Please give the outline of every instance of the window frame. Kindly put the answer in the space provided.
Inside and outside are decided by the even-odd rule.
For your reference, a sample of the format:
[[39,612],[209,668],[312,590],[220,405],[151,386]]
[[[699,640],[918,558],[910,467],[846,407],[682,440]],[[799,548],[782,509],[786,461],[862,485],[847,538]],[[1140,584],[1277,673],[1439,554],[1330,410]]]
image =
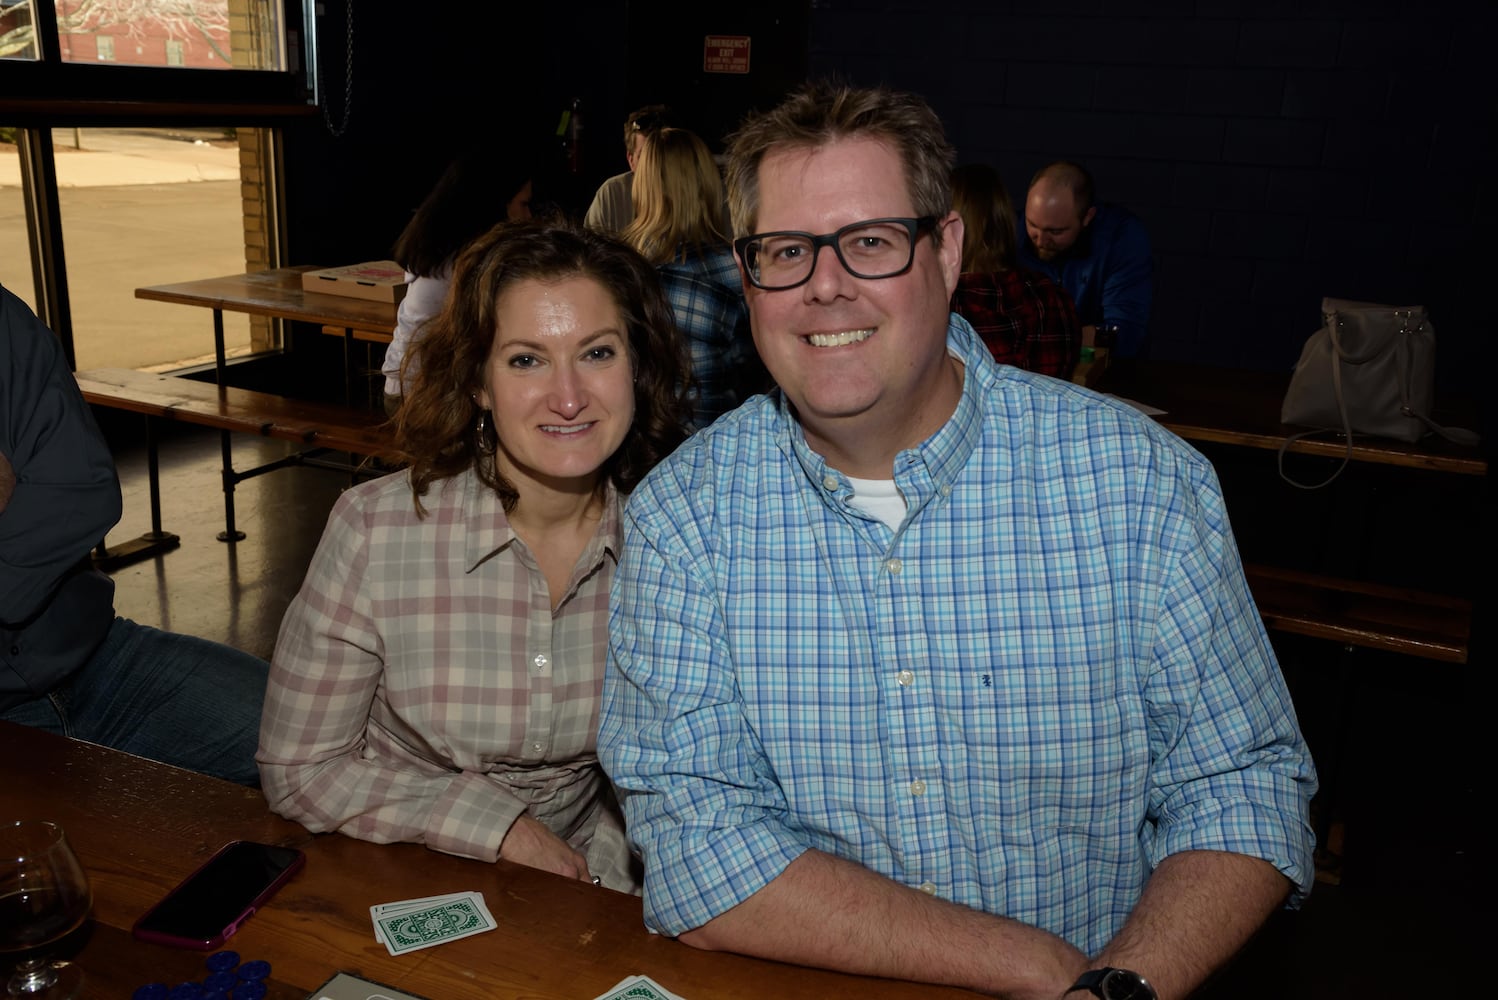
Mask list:
[[288,67],[283,70],[215,69],[94,64],[62,61],[54,0],[30,0],[40,56],[35,59],[0,59],[0,122],[17,127],[58,127],[128,123],[141,125],[202,124],[231,120],[247,125],[274,126],[317,114],[317,80],[306,68],[316,65],[315,33],[304,29],[314,23],[313,0],[280,0]]
[[318,66],[315,0],[279,0],[287,67],[281,70],[212,69],[184,67],[149,67],[62,61],[54,0],[30,0],[38,57],[0,59],[0,125],[16,128],[38,316],[61,338],[70,366],[76,367],[65,252],[50,134],[51,128],[130,125],[149,127],[230,124],[271,130],[271,170],[267,180],[276,218],[269,253],[271,266],[278,265],[284,231],[278,134],[282,127],[320,115],[318,75],[307,68]]

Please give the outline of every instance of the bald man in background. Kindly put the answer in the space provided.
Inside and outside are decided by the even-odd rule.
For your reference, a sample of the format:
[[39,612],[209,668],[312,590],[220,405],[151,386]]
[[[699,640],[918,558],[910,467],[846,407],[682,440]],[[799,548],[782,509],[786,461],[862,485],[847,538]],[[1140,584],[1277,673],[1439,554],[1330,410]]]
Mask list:
[[[1118,205],[1095,204],[1092,177],[1083,166],[1069,161],[1057,161],[1039,169],[1030,182],[1022,214],[1024,220],[1020,255],[1023,265],[1043,273],[1069,292],[1083,327],[1084,344],[1110,347],[1117,357],[1134,357],[1144,353],[1152,296],[1152,260],[1148,235],[1140,219]],[[1097,336],[1098,329],[1108,329],[1105,337]]]

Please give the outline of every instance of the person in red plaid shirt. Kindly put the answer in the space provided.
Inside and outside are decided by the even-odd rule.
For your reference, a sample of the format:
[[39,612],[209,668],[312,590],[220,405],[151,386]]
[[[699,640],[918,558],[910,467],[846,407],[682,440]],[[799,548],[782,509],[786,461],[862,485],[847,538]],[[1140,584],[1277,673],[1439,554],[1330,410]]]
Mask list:
[[996,171],[985,164],[969,164],[953,169],[953,207],[963,219],[965,229],[962,251],[962,271],[950,307],[972,325],[998,362],[1069,380],[1079,358],[1082,335],[1074,306],[1066,291],[1045,276],[1016,264],[1015,225],[1010,199]]

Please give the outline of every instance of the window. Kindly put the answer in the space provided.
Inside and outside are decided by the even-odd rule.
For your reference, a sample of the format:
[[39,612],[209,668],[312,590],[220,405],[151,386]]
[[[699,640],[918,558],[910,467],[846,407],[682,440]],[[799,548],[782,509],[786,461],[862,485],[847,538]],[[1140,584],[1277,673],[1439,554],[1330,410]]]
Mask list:
[[[159,314],[133,295],[137,287],[279,266],[278,125],[318,114],[306,67],[316,46],[301,25],[311,23],[312,0],[0,0],[0,282],[27,301],[64,340],[77,366],[169,368],[198,360],[212,351],[211,318],[196,310],[168,309]],[[278,346],[270,323],[225,317],[228,347],[238,353]]]
[[0,0],[0,59],[35,60],[38,54],[36,36],[32,24],[30,0]]
[[0,285],[15,294],[35,310],[34,287],[27,241],[27,220],[21,185],[21,160],[18,147],[13,140],[15,130],[0,127]]
[[280,42],[280,0],[241,0],[237,3],[238,27],[233,31],[229,0],[56,0],[55,11],[61,58],[64,62],[85,61],[96,46],[103,60],[106,38],[112,51],[118,38],[121,64],[222,69],[234,67],[259,70],[283,70],[284,47]]

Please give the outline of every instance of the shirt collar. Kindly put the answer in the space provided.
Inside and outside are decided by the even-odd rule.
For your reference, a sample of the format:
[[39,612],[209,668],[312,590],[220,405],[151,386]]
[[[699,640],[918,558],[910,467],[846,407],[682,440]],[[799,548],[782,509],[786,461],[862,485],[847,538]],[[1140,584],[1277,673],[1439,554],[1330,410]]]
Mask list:
[[[441,489],[456,491],[453,498],[460,506],[463,522],[469,526],[465,562],[468,573],[513,543],[522,542],[514,532],[497,494],[480,480],[477,474],[470,470],[442,482]],[[607,554],[616,564],[622,547],[622,533],[621,500],[615,485],[610,478],[605,485],[604,511],[597,528],[579,560],[579,565],[586,565],[590,571],[598,566]]]
[[[937,432],[920,444],[897,454],[894,464],[894,477],[912,510],[925,501],[933,492],[953,483],[976,448],[982,433],[982,399],[1002,375],[990,352],[966,320],[952,312],[948,322],[947,349],[963,366],[963,388],[954,412]],[[777,390],[782,448],[793,454],[812,483],[825,494],[832,493],[845,500],[852,494],[846,477],[830,468],[820,454],[810,448],[784,393]]]

